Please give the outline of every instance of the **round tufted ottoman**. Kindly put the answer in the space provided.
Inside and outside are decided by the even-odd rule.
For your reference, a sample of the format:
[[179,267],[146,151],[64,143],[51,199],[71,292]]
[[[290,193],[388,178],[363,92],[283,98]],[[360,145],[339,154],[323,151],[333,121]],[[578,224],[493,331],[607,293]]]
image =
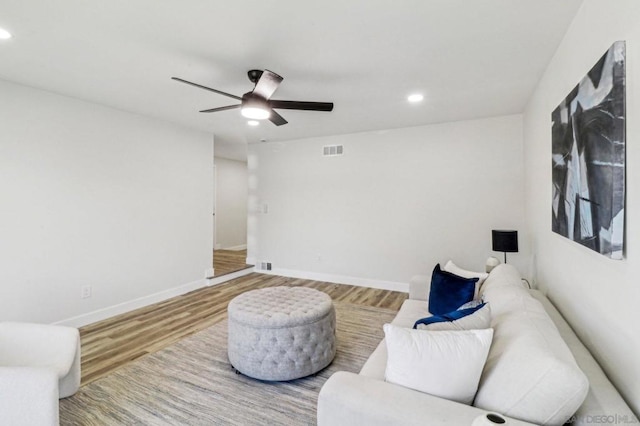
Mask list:
[[286,381],[310,375],[322,369],[331,363],[336,353],[335,338],[336,315],[331,298],[325,293],[305,287],[273,287],[245,292],[233,299],[228,305],[228,351],[229,361],[236,370],[250,377],[271,381]]

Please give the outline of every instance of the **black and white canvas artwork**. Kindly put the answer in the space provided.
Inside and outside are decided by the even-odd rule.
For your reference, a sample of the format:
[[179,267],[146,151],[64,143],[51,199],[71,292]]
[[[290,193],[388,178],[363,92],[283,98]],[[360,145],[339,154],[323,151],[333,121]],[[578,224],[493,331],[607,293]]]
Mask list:
[[553,188],[552,211],[552,230],[557,233],[613,259],[622,259],[624,239],[625,176],[625,41],[617,41],[612,46],[552,113],[552,176]]

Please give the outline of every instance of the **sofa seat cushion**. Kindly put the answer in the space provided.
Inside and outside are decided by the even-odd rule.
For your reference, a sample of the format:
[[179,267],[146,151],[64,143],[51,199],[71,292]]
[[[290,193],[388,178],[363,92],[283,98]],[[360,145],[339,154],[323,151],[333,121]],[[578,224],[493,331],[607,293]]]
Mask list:
[[392,322],[392,324],[401,327],[412,328],[416,320],[426,317],[431,316],[428,310],[428,304],[424,301],[408,299],[403,302],[403,303],[398,313]]
[[492,272],[483,289],[484,299],[491,304],[493,316],[492,323],[494,330],[493,343],[483,373],[474,406],[538,424],[562,424],[574,414],[585,399],[589,386],[586,376],[580,369],[553,322],[541,304],[511,276],[511,284],[503,279],[507,274],[492,284],[490,280],[495,271]]

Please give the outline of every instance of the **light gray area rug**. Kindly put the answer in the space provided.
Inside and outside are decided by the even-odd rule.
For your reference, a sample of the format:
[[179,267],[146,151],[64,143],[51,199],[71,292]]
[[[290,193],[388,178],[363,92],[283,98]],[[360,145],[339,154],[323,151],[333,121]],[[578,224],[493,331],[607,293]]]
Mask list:
[[229,364],[227,356],[227,324],[226,320],[180,341],[156,353],[144,357],[95,382],[81,388],[77,394],[60,402],[60,425],[67,425],[267,425],[316,425],[317,396],[324,382],[336,371],[358,371],[383,337],[382,325],[395,317],[394,311],[336,302],[337,320],[337,354],[332,364],[313,376],[288,382],[263,382],[235,373]]

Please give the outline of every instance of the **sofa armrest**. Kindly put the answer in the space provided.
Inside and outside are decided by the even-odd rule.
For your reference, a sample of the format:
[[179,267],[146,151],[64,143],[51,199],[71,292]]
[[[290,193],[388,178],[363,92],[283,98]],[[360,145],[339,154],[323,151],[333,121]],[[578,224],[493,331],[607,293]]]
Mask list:
[[[394,425],[423,425],[427,424],[431,426],[472,424],[473,420],[487,411],[420,392],[379,380],[348,372],[337,372],[331,376],[321,389],[318,399],[318,410],[317,414],[318,426],[349,425],[383,426]],[[529,423],[507,418],[510,426],[531,425]]]
[[416,300],[423,300],[428,301],[430,291],[431,277],[427,275],[414,275],[410,280],[410,285],[409,298]]
[[79,331],[75,328],[63,326],[17,322],[0,322],[0,341],[4,343],[0,348],[0,362],[5,366],[26,366],[51,368],[56,372],[59,378],[66,376],[74,365],[80,352],[80,340]]
[[58,380],[57,375],[53,370],[44,368],[16,367],[0,367],[0,417],[2,424],[17,426],[57,426],[59,422],[58,387]]

